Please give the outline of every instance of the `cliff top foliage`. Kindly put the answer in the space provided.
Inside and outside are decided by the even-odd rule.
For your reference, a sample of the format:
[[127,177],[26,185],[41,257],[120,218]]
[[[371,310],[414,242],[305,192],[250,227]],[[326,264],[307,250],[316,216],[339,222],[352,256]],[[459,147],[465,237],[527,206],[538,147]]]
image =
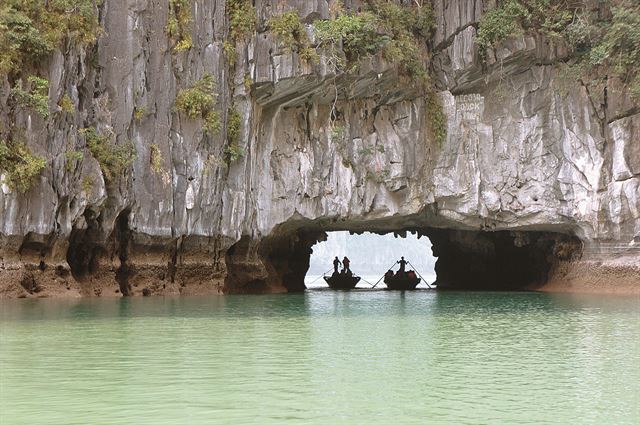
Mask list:
[[50,54],[66,40],[83,45],[91,44],[95,41],[99,33],[99,25],[96,12],[95,5],[100,4],[102,0],[49,0],[45,3],[32,0],[3,0],[0,6],[0,59],[0,74],[10,74],[17,73],[35,64]]
[[[430,3],[422,1],[417,1],[405,4],[394,0],[369,0],[362,10],[345,10],[340,0],[332,2],[330,8],[330,19],[315,21],[313,26],[316,48],[326,54],[330,65],[338,72],[350,72],[355,70],[362,59],[381,53],[390,62],[398,65],[402,73],[416,80],[429,80],[425,64],[421,56],[420,46],[426,44],[435,26],[435,19]],[[318,56],[310,41],[307,31],[297,11],[290,11],[267,20],[268,29],[275,34],[286,51],[295,51],[305,60],[316,61]]]
[[356,70],[362,59],[380,53],[388,62],[396,64],[401,75],[408,76],[423,94],[430,131],[436,142],[441,145],[447,137],[446,118],[439,99],[434,90],[428,70],[428,60],[422,53],[435,28],[435,17],[430,3],[425,1],[417,1],[409,3],[401,3],[391,0],[369,0],[363,11],[344,10],[341,2],[333,2],[331,9],[331,19],[315,22],[314,33],[318,47],[327,53],[330,62],[338,72]]
[[357,64],[360,59],[373,55],[382,49],[385,39],[383,35],[378,32],[378,19],[370,10],[357,14],[346,13],[340,8],[340,12],[336,13],[332,19],[319,21],[316,24],[314,30],[318,46],[326,50],[331,63],[337,70],[349,69]]
[[631,93],[636,97],[640,96],[640,3],[633,0],[616,0],[602,4],[602,8],[590,9],[586,0],[564,1],[540,0],[507,0],[499,7],[486,13],[479,22],[479,28],[476,40],[482,55],[486,53],[487,48],[495,47],[502,41],[512,36],[522,35],[526,32],[537,32],[543,34],[553,42],[563,43],[570,49],[574,74],[579,78],[597,85],[603,76],[611,76],[619,79],[631,89]]
[[[37,69],[41,62],[66,42],[78,45],[88,45],[94,43],[100,32],[96,8],[103,0],[48,0],[44,2],[32,0],[3,0],[0,5],[0,76],[8,77],[13,86],[11,90],[12,99],[20,107],[32,109],[44,119],[49,117],[48,80],[37,76]],[[5,174],[5,181],[11,187],[23,193],[30,189],[46,165],[46,159],[33,154],[26,144],[14,138],[13,112],[10,112],[10,121],[8,126],[0,126],[5,138],[0,143],[0,168]],[[62,110],[67,111],[74,106],[68,97],[63,99]]]
[[275,35],[287,51],[296,51],[303,60],[316,61],[319,57],[317,51],[322,52],[328,66],[332,68],[336,74],[356,72],[364,59],[380,54],[389,62],[396,65],[400,74],[409,77],[418,89],[417,92],[424,94],[428,117],[434,137],[438,143],[442,143],[446,137],[446,119],[438,98],[435,94],[428,70],[428,57],[423,53],[435,28],[435,18],[430,2],[419,0],[410,2],[395,0],[368,0],[363,7],[357,10],[344,8],[342,0],[330,2],[330,18],[313,22],[314,47],[311,42],[306,28],[297,12],[292,11],[270,18],[266,27]]
[[400,70],[415,80],[423,81],[428,80],[428,74],[423,60],[420,56],[420,44],[426,44],[435,28],[436,22],[430,3],[417,1],[408,6],[400,5],[392,1],[378,0],[370,2],[373,11],[377,17],[378,26],[386,38],[383,48],[383,54],[387,60],[400,64]]

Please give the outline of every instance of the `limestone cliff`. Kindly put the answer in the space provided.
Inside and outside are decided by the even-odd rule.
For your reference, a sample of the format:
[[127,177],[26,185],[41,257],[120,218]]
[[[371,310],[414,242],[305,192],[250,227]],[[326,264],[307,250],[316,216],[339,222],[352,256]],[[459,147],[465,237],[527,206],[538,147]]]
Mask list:
[[[313,44],[313,24],[330,16],[327,0],[255,0],[256,29],[229,49],[229,22],[224,0],[192,0],[186,30],[194,46],[180,50],[166,31],[171,12],[168,0],[105,0],[97,7],[102,32],[94,46],[65,45],[36,67],[49,81],[49,110],[59,111],[59,100],[67,93],[73,105],[73,113],[53,113],[45,120],[28,108],[11,108],[11,80],[0,81],[0,118],[22,129],[27,146],[47,161],[34,186],[24,193],[4,183],[0,197],[0,296],[182,294],[213,292],[264,292],[302,289],[311,246],[330,230],[397,232],[413,231],[430,236],[440,260],[436,268],[441,286],[467,287],[481,281],[489,287],[528,286],[581,278],[580,267],[586,263],[594,285],[640,285],[640,109],[625,86],[614,80],[606,82],[606,97],[596,96],[576,80],[566,80],[559,65],[567,58],[563,47],[529,31],[506,40],[482,58],[474,38],[482,15],[496,6],[492,0],[433,0],[435,28],[430,39],[421,41],[421,53],[446,116],[446,140],[436,141],[427,97],[379,54],[372,54],[353,75],[336,75],[322,51],[318,61],[305,61],[267,29],[268,18],[296,10]],[[223,124],[219,132],[204,132],[202,120],[177,110],[175,97],[208,75],[212,75],[216,86],[215,108]],[[94,154],[88,152],[88,128],[94,129],[117,146],[133,143],[136,159],[108,178]],[[357,10],[363,2],[348,0],[344,6]],[[230,146],[231,132],[239,133]]]

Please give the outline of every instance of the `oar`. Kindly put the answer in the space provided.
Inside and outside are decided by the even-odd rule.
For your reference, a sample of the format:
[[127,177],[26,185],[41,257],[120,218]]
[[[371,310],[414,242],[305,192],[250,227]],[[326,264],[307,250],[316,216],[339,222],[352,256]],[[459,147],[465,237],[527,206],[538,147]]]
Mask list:
[[[376,285],[373,285],[372,289],[376,287],[384,277],[386,275],[384,275],[374,284]],[[395,260],[394,262],[389,269],[390,271],[391,269],[396,263]]]
[[366,280],[361,277],[360,276],[360,280],[368,284],[373,287],[373,284],[372,284]]
[[433,289],[428,283],[426,279],[424,279],[414,266],[408,261],[407,262],[414,270],[422,280],[429,288],[429,289]]
[[329,269],[329,270],[325,272],[320,276],[313,281],[308,284],[312,284],[314,283],[325,275],[330,271],[333,269]]
[[384,274],[372,287],[371,289],[374,289],[380,282],[384,277]]

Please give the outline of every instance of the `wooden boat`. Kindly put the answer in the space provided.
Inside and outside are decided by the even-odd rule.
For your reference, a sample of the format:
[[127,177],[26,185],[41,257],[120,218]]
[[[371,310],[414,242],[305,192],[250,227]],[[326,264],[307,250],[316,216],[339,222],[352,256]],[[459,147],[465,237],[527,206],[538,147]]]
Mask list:
[[345,274],[335,273],[332,275],[323,277],[326,282],[330,288],[335,289],[353,289],[357,284],[361,278],[352,274]]
[[408,273],[404,273],[404,275],[395,275],[389,274],[385,275],[384,282],[387,286],[387,289],[394,290],[415,290],[417,285],[421,282],[421,279],[417,277],[409,278]]

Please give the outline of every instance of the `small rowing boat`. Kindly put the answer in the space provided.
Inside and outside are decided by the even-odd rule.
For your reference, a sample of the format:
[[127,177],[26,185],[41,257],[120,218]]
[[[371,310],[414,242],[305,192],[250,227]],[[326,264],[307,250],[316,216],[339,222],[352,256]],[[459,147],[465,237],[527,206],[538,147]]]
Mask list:
[[361,279],[360,277],[356,276],[349,272],[350,273],[334,273],[330,276],[323,276],[324,280],[326,281],[330,288],[335,289],[353,289]]
[[388,272],[386,275],[385,273],[384,282],[389,290],[415,290],[417,285],[421,282],[421,279],[416,276],[414,272],[410,271],[411,272],[393,274],[393,272]]

